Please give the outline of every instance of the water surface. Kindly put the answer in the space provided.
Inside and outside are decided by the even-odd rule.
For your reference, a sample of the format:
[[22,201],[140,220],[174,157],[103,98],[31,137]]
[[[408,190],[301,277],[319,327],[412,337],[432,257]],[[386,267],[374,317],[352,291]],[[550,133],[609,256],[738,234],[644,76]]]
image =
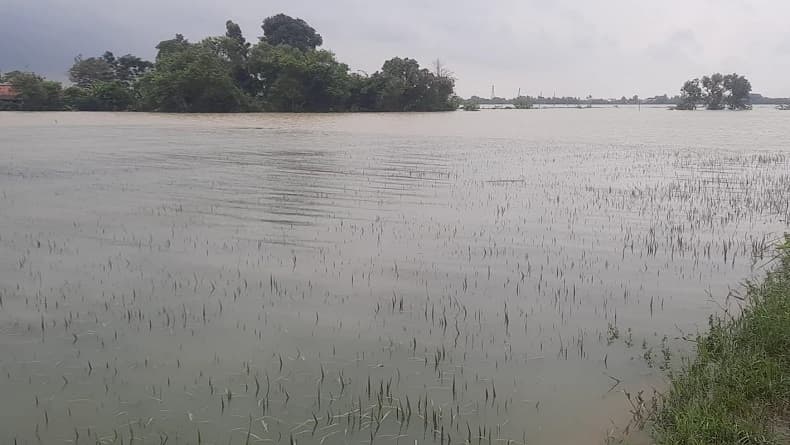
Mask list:
[[690,345],[682,339],[705,327],[708,313],[737,305],[740,282],[763,273],[760,250],[787,229],[790,191],[790,114],[762,107],[750,112],[671,112],[660,108],[495,110],[476,113],[302,115],[175,115],[76,113],[0,113],[0,418],[1,443],[319,443],[597,443],[629,426],[631,408],[625,393],[648,399],[663,382],[662,375]]

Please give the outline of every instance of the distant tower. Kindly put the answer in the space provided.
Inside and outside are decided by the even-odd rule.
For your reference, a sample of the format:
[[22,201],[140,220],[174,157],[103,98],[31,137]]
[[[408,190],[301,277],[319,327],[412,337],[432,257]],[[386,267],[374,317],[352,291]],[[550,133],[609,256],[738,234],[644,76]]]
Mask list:
[[496,97],[495,94],[495,87],[492,83],[491,92],[491,99],[494,99]]

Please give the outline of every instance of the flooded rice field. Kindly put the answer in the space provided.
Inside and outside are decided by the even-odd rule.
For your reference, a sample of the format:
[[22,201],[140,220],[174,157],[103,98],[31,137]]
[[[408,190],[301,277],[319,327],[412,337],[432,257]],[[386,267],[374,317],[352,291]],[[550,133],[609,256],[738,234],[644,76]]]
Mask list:
[[0,443],[29,444],[502,444],[600,443],[633,426],[632,412],[663,386],[663,373],[691,349],[685,338],[706,327],[708,313],[737,306],[740,282],[763,273],[762,249],[788,229],[790,185],[790,114],[764,109],[741,113],[621,109],[508,111],[432,114],[179,116],[135,114],[0,113],[0,431]]

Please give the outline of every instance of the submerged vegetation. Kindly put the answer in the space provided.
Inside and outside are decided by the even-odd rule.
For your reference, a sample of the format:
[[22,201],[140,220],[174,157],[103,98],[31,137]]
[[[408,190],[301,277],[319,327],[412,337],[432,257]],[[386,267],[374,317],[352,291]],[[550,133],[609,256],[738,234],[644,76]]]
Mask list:
[[263,20],[263,35],[254,44],[247,41],[238,24],[227,21],[225,35],[206,38],[196,43],[190,42],[181,34],[158,44],[156,60],[152,63],[130,54],[117,58],[109,51],[98,57],[77,57],[68,74],[74,85],[64,90],[60,83],[47,80],[37,74],[14,71],[0,77],[0,82],[10,83],[19,93],[19,100],[0,105],[6,109],[31,110],[54,110],[117,111],[128,110],[178,112],[226,112],[259,111],[311,112],[350,111],[438,111],[458,109],[459,102],[454,93],[454,77],[437,59],[432,70],[422,68],[415,59],[395,57],[385,62],[380,70],[369,76],[351,72],[348,65],[338,61],[332,52],[320,48],[324,39],[304,20],[279,14]]
[[655,426],[656,438],[660,444],[771,444],[786,443],[790,437],[788,426],[790,419],[790,237],[788,237],[777,258],[779,265],[760,283],[748,284],[742,313],[738,315],[726,314],[710,318],[710,331],[696,338],[697,356],[682,371],[672,376],[670,388],[657,414]]

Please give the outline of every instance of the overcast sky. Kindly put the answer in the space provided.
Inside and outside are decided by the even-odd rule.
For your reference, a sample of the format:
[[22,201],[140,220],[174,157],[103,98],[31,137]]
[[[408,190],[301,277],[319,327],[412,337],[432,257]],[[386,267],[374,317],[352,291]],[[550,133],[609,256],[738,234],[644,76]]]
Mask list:
[[192,41],[224,32],[224,20],[231,19],[240,24],[249,41],[258,39],[262,18],[281,12],[306,19],[323,36],[324,46],[353,68],[374,72],[385,59],[395,56],[416,58],[422,65],[440,57],[457,76],[458,94],[488,96],[493,83],[499,96],[514,96],[519,88],[525,94],[613,97],[638,95],[675,94],[684,80],[712,72],[737,72],[750,78],[755,91],[772,96],[790,96],[790,0],[387,0],[4,0],[0,20],[0,70],[22,69],[35,71],[63,81],[74,55],[100,55],[106,48],[118,55],[129,53],[152,59],[158,42],[180,32]]

